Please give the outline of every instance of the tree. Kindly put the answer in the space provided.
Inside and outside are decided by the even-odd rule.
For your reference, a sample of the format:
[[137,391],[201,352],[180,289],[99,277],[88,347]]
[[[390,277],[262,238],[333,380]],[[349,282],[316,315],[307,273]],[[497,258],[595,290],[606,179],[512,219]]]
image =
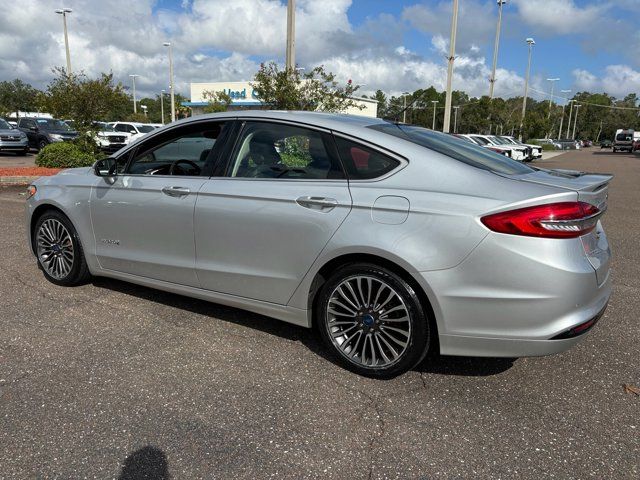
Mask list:
[[315,67],[309,72],[302,75],[298,69],[287,69],[281,70],[274,61],[267,64],[262,64],[251,85],[254,89],[259,99],[271,108],[286,110],[304,110],[334,112],[344,112],[348,107],[362,108],[356,101],[351,98],[360,87],[350,81],[341,86],[336,80],[334,74],[326,72],[322,66]]
[[208,100],[208,105],[203,108],[204,113],[213,113],[222,112],[226,111],[228,107],[232,101],[231,97],[223,91],[216,92],[212,91],[204,91],[202,95],[204,99]]
[[129,112],[131,99],[125,92],[121,83],[113,84],[113,74],[102,73],[97,79],[90,79],[84,73],[74,74],[67,74],[63,68],[56,67],[54,71],[54,78],[49,84],[43,97],[44,109],[56,117],[73,120],[79,130],[89,130],[93,121],[123,118]]
[[378,101],[377,112],[377,117],[381,118],[385,118],[387,113],[387,98],[383,91],[378,89],[375,93],[374,99]]
[[38,111],[41,92],[18,78],[12,81],[4,81],[0,82],[0,115],[5,116],[18,111]]

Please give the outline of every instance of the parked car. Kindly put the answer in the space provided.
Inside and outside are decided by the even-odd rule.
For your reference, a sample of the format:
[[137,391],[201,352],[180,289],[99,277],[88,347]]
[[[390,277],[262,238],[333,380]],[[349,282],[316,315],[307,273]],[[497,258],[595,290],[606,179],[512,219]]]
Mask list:
[[601,149],[606,148],[612,148],[613,146],[613,142],[612,144],[611,140],[602,140],[600,143],[600,147]]
[[558,139],[557,141],[560,146],[562,150],[574,150],[580,149],[580,145],[579,144],[576,140],[572,139]]
[[634,131],[633,138],[633,151],[635,151],[640,150],[640,131]]
[[630,129],[618,129],[615,134],[613,148],[613,152],[624,151],[633,152],[633,144],[634,130]]
[[521,147],[513,145],[506,144],[500,141],[496,138],[494,136],[488,135],[471,134],[469,137],[485,145],[489,145],[495,147],[505,148],[510,150],[510,157],[517,161],[526,161],[529,155],[528,149],[525,147]]
[[475,145],[480,146],[496,153],[506,156],[510,158],[511,156],[511,149],[493,145],[488,143],[484,144],[468,135],[460,134],[455,134],[453,135]]
[[601,317],[611,292],[610,251],[600,220],[605,211],[610,175],[536,169],[442,133],[374,118],[309,112],[238,111],[188,118],[160,128],[91,167],[71,169],[35,181],[27,190],[26,223],[30,246],[46,279],[63,286],[85,282],[90,275],[110,277],[248,310],[306,327],[316,327],[327,348],[342,365],[361,374],[382,378],[397,375],[417,365],[432,348],[445,355],[496,356],[515,357],[558,353],[578,343]]
[[94,122],[92,126],[98,130],[94,138],[100,149],[108,153],[113,153],[127,145],[129,141],[130,134],[115,131],[113,127],[104,122]]
[[156,128],[148,124],[139,123],[135,122],[112,122],[107,125],[112,127],[115,132],[128,134],[128,143],[132,142],[142,137],[148,133],[153,132]]
[[542,158],[542,148],[540,145],[530,144],[526,144],[512,136],[497,136],[496,138],[504,143],[528,148],[529,155],[528,160],[533,161]]
[[28,141],[26,134],[11,125],[5,120],[0,118],[0,152],[4,152],[6,151],[15,153],[18,155],[25,155],[29,152]]
[[50,118],[43,118],[23,117],[18,120],[18,128],[27,135],[29,146],[39,150],[51,143],[72,140],[78,136],[78,133],[70,128],[64,121]]

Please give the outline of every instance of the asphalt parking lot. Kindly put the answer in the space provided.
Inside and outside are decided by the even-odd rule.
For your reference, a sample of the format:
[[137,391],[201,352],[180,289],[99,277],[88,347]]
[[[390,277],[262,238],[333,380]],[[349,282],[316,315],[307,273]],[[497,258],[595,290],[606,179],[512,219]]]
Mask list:
[[614,293],[604,318],[579,346],[558,356],[539,358],[501,359],[434,358],[395,380],[379,381],[356,376],[332,364],[311,331],[238,310],[106,279],[70,289],[55,286],[45,281],[25,243],[21,189],[0,188],[0,249],[4,254],[0,272],[0,478],[338,478],[366,479],[371,478],[637,478],[640,474],[640,397],[624,391],[623,384],[640,386],[639,336],[640,284],[640,156],[589,149],[541,161],[540,166],[615,173],[604,223],[614,255]]

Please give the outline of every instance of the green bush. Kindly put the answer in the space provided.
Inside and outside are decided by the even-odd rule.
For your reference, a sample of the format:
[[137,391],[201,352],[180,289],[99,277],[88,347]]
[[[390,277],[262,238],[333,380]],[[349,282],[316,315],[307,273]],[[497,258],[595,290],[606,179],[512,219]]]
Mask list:
[[542,146],[542,150],[545,151],[552,151],[556,150],[556,147],[552,144],[543,144]]
[[82,150],[78,145],[70,142],[56,142],[48,145],[41,150],[36,157],[35,162],[37,166],[51,168],[69,168],[91,166],[96,160],[95,156]]

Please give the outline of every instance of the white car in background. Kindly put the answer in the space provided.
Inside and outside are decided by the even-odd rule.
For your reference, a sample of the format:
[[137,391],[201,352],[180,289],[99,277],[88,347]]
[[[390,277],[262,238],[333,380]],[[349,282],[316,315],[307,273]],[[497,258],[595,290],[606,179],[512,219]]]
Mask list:
[[479,142],[484,146],[488,145],[498,147],[509,149],[511,154],[510,156],[513,160],[520,161],[527,161],[529,156],[527,147],[521,147],[513,145],[508,145],[501,142],[495,137],[491,135],[485,135],[473,134],[468,136]]
[[123,132],[117,132],[108,124],[104,122],[94,122],[93,126],[97,131],[94,138],[100,149],[108,153],[114,153],[128,144],[130,139],[130,135]]
[[130,143],[142,137],[148,133],[152,132],[156,129],[154,126],[147,124],[135,122],[112,122],[107,125],[113,127],[114,131],[120,133],[125,133],[129,136],[127,143]]
[[457,137],[465,140],[473,144],[490,150],[505,156],[511,158],[511,149],[506,147],[496,146],[486,143],[484,143],[474,138],[470,135],[466,134],[453,134]]
[[538,159],[542,157],[542,146],[533,144],[525,144],[522,142],[518,141],[515,137],[511,136],[501,136],[496,138],[498,138],[503,140],[509,144],[528,147],[531,149],[531,156],[532,160]]

